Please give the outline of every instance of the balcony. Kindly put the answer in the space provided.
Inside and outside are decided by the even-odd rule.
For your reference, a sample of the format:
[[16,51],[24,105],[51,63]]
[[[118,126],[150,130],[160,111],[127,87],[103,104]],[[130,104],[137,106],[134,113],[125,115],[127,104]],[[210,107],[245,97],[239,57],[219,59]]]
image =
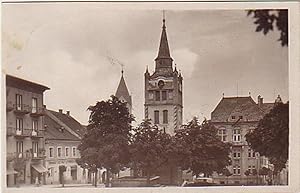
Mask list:
[[23,152],[14,152],[12,153],[7,153],[6,158],[8,162],[11,161],[15,160],[16,159],[27,159],[31,156],[27,153]]
[[9,112],[13,110],[14,108],[14,104],[10,101],[11,102],[7,102],[6,107],[6,111]]
[[40,138],[44,137],[44,131],[42,130],[37,131],[32,129],[19,128],[11,127],[7,127],[7,136],[14,136],[18,138],[23,138],[27,137],[36,138]]
[[35,117],[43,116],[45,112],[45,108],[43,107],[31,107],[31,109],[30,116]]
[[40,160],[45,158],[45,150],[41,148],[39,148],[38,152],[33,152],[31,148],[30,150],[31,154],[31,159],[34,160]]
[[17,115],[24,115],[30,113],[30,107],[28,105],[20,104],[15,104],[13,105],[14,113]]

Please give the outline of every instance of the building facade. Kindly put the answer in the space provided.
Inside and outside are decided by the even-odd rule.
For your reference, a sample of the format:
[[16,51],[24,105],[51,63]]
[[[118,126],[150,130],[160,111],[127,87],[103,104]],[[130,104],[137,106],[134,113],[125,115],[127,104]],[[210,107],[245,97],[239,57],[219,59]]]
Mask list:
[[[60,109],[58,112],[50,110],[46,110],[45,115],[45,147],[46,153],[45,166],[47,169],[46,184],[57,184],[61,183],[62,176],[63,174],[64,183],[68,184],[69,183],[73,184],[76,183],[88,183],[91,178],[91,174],[87,170],[82,168],[77,164],[76,159],[80,158],[79,152],[77,148],[85,131],[84,127],[77,121],[71,116],[69,110],[65,113]],[[59,166],[66,166],[66,172],[59,171]]]
[[8,187],[13,186],[27,184],[45,183],[45,174],[46,170],[45,165],[44,131],[43,124],[44,126],[44,114],[45,110],[44,106],[43,95],[44,91],[48,90],[49,88],[45,86],[29,81],[12,76],[6,74],[6,137],[7,167],[6,174]]
[[[230,142],[232,145],[230,156],[232,160],[232,164],[228,168],[232,175],[228,177],[222,175],[214,174],[214,182],[221,184],[244,185],[249,185],[266,184],[267,179],[263,179],[257,174],[261,168],[265,167],[273,170],[272,166],[266,157],[260,156],[258,152],[255,152],[251,149],[246,140],[245,135],[255,129],[258,123],[273,107],[275,103],[264,103],[262,97],[258,95],[258,99],[257,103],[249,96],[245,97],[223,97],[219,103],[211,114],[211,121],[218,130],[218,134],[223,142]],[[280,95],[275,101],[281,101]],[[249,174],[245,171],[249,170]]]
[[177,71],[176,66],[173,69],[173,60],[170,55],[170,52],[168,43],[166,30],[165,19],[163,19],[163,23],[161,36],[159,49],[158,54],[155,60],[155,69],[154,73],[150,74],[147,67],[147,69],[144,75],[145,81],[145,102],[144,106],[145,112],[145,119],[151,119],[152,123],[156,125],[168,133],[173,135],[176,129],[179,129],[182,124],[183,110],[183,100],[182,95],[183,91],[182,84],[183,79],[180,73]]

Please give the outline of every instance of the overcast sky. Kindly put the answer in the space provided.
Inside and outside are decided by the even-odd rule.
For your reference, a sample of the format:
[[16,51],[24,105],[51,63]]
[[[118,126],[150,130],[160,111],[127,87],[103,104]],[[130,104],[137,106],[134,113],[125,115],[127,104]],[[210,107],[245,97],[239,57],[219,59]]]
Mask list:
[[[2,56],[3,66],[6,73],[46,85],[51,89],[45,92],[45,103],[49,109],[57,110],[61,107],[64,111],[70,110],[72,115],[83,124],[87,124],[89,113],[86,109],[98,101],[108,99],[116,90],[120,79],[121,71],[120,65],[112,64],[107,57],[113,57],[125,65],[124,70],[125,80],[133,99],[133,113],[139,123],[142,119],[144,114],[143,106],[144,102],[144,74],[147,64],[150,71],[154,71],[154,60],[157,55],[162,25],[162,10],[137,10],[133,9],[111,10],[101,8],[98,4],[77,4],[49,3],[47,4],[3,4],[2,9]],[[210,114],[221,99],[224,92],[226,96],[248,96],[250,91],[255,102],[259,93],[266,102],[273,102],[279,93],[284,101],[288,100],[288,47],[282,47],[278,41],[279,34],[275,31],[265,36],[261,33],[256,33],[252,18],[247,16],[245,10],[174,11],[166,9],[167,32],[171,55],[183,75],[184,123],[194,116],[210,118]]]

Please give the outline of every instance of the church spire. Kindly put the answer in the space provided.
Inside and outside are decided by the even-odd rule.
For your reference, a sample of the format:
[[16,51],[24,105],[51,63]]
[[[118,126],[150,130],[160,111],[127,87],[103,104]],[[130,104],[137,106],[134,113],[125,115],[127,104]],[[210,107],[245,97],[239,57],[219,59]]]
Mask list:
[[125,81],[123,74],[124,72],[122,67],[121,73],[122,73],[120,81],[116,92],[115,96],[121,100],[125,100],[128,104],[129,105],[131,106],[132,104],[132,100],[127,87]]
[[165,22],[166,22],[164,14],[164,11],[163,13],[163,23],[161,36],[160,43],[159,47],[158,54],[157,58],[155,59],[156,63],[156,69],[161,68],[171,67],[172,69],[172,63],[173,59],[171,58],[170,53],[167,36],[166,30],[166,26]]

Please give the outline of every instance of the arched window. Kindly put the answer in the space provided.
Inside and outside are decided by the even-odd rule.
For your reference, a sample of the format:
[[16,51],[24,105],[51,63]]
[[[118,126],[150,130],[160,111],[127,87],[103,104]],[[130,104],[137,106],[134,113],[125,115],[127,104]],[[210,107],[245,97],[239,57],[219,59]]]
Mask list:
[[160,111],[156,110],[154,112],[154,124],[159,124],[159,112]]

